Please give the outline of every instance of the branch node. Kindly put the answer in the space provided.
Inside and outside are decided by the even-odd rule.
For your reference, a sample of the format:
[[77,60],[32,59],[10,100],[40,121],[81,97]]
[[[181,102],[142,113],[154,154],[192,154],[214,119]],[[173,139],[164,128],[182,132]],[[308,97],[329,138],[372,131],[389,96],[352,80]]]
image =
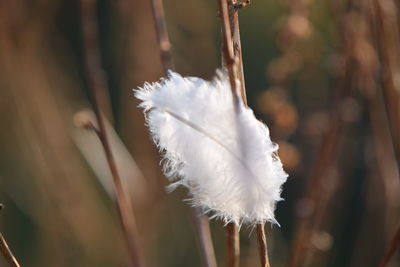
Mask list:
[[233,4],[234,10],[237,11],[251,4],[251,0],[244,0],[240,2],[238,2]]

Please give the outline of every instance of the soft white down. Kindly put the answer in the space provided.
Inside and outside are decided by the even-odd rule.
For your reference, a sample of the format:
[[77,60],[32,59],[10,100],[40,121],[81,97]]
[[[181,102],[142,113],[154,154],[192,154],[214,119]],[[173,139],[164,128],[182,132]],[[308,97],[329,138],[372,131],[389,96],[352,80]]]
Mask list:
[[187,187],[191,196],[191,203],[216,217],[223,219],[224,223],[233,222],[239,225],[243,223],[255,224],[268,221],[276,223],[274,212],[277,201],[281,200],[281,187],[287,178],[277,153],[278,146],[271,141],[267,126],[255,118],[252,110],[244,106],[241,100],[235,109],[229,82],[226,73],[218,72],[217,76],[212,82],[194,77],[184,77],[171,71],[168,78],[152,84],[146,83],[143,87],[135,91],[135,96],[143,102],[139,106],[144,108],[147,123],[154,141],[158,148],[163,154],[163,169],[166,176],[173,182],[170,186],[172,189],[179,185]]

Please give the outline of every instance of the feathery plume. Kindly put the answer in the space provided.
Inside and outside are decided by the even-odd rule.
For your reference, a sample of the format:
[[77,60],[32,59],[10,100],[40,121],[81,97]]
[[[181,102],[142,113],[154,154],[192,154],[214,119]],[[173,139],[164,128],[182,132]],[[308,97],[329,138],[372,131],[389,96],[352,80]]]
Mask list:
[[193,205],[201,207],[205,212],[211,212],[213,216],[220,218],[226,223],[234,222],[238,225],[245,223],[255,224],[267,221],[275,223],[274,212],[276,202],[280,200],[281,185],[286,181],[287,176],[276,153],[278,146],[271,142],[267,126],[256,119],[252,110],[244,106],[241,101],[237,101],[238,105],[235,109],[231,88],[226,73],[217,71],[217,76],[212,82],[194,77],[184,77],[170,70],[168,78],[152,84],[146,83],[143,88],[135,90],[135,96],[143,101],[139,106],[143,108],[150,131],[155,143],[163,154],[163,169],[166,176],[173,182],[169,187],[172,190],[180,185],[187,187],[192,197],[191,201]]

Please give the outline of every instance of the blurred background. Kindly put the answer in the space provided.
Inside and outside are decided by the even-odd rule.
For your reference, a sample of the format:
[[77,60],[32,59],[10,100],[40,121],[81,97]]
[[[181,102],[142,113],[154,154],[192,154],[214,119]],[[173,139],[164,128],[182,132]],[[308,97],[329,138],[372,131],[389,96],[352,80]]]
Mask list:
[[[245,75],[249,105],[255,110],[257,117],[270,127],[272,139],[280,145],[279,155],[289,176],[283,190],[283,201],[278,204],[276,212],[280,226],[266,225],[271,266],[377,266],[400,222],[400,190],[398,162],[400,151],[400,114],[399,110],[400,74],[399,2],[392,0],[253,0],[253,4],[239,11]],[[83,26],[79,0],[15,0],[0,2],[0,201],[5,207],[0,214],[0,228],[22,266],[124,266],[127,258],[113,198],[111,178],[101,145],[95,134],[82,128],[82,121],[92,118],[82,32]],[[203,266],[189,206],[182,201],[188,197],[184,188],[166,194],[167,182],[160,170],[160,157],[151,141],[132,89],[159,79],[163,75],[149,0],[97,0],[94,21],[97,25],[99,57],[103,71],[97,74],[105,81],[100,105],[108,121],[107,127],[120,172],[131,194],[139,235],[140,246],[148,266]],[[211,79],[220,64],[220,32],[216,0],[164,0],[165,10],[176,70],[182,74]],[[243,226],[241,230],[241,266],[259,266],[256,237],[251,228]],[[222,222],[213,220],[210,224],[218,263],[223,267],[226,262],[225,233]],[[399,255],[395,255],[390,266],[400,266]],[[1,257],[0,266],[8,266]]]

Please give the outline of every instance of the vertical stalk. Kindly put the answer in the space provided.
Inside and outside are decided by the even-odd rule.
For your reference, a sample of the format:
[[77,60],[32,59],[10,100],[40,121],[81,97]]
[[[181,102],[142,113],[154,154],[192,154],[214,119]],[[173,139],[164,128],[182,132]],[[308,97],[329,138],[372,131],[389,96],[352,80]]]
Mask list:
[[244,75],[243,64],[242,51],[240,33],[239,21],[238,10],[242,7],[249,4],[251,0],[248,0],[241,2],[237,0],[232,0],[228,2],[229,8],[229,18],[231,26],[232,39],[233,43],[233,51],[235,56],[238,59],[237,76],[240,81],[240,94],[243,101],[247,107],[247,101],[245,84]]
[[[399,106],[400,102],[400,97],[399,93],[400,85],[397,77],[400,72],[400,66],[399,62],[400,56],[399,52],[400,44],[400,39],[398,23],[398,16],[395,2],[391,0],[374,0],[373,2],[375,10],[373,21],[376,27],[376,32],[382,64],[382,70],[384,94],[386,105],[388,118],[392,134],[392,136],[398,163],[400,160],[400,110]],[[391,240],[387,249],[380,263],[380,267],[384,267],[388,266],[390,261],[400,244],[400,224]]]
[[234,52],[232,36],[230,19],[228,5],[227,0],[218,0],[220,13],[222,22],[222,51],[224,62],[228,71],[231,88],[234,96],[238,95],[238,79],[237,75],[238,63],[238,58],[236,58]]
[[217,267],[214,249],[212,242],[211,234],[210,230],[209,221],[206,216],[202,215],[201,210],[197,207],[192,207],[192,215],[198,236],[199,242],[200,245],[205,267]]
[[269,259],[268,255],[266,238],[264,226],[264,224],[257,224],[257,237],[259,245],[259,251],[261,267],[270,267]]
[[[171,46],[166,25],[164,10],[162,0],[150,0],[155,29],[162,65],[164,71],[164,75],[168,75],[168,70],[175,70],[172,58],[171,51]],[[215,267],[217,266],[213,244],[208,219],[204,216],[199,208],[193,207],[192,210],[192,215],[198,238],[205,266],[208,267]]]
[[385,267],[389,265],[390,260],[398,248],[400,244],[400,225],[399,225],[394,236],[393,237],[388,248],[385,253],[385,254],[382,259],[380,265],[380,267]]
[[171,46],[166,26],[164,10],[163,5],[163,0],[150,0],[156,35],[162,64],[164,70],[164,74],[168,74],[168,70],[175,70],[174,66],[171,53]]
[[100,54],[98,46],[98,39],[97,35],[98,31],[95,16],[96,12],[96,4],[95,0],[81,0],[81,12],[83,28],[83,35],[86,70],[86,74],[91,94],[93,107],[98,125],[97,134],[103,147],[104,151],[113,179],[118,212],[124,239],[126,244],[131,265],[129,266],[138,267],[142,266],[139,254],[139,249],[137,243],[137,232],[135,219],[130,199],[126,195],[123,189],[118,169],[108,140],[102,113],[99,106],[101,91],[106,85],[100,61]]
[[[326,208],[334,193],[337,189],[337,185],[339,182],[339,176],[329,174],[333,170],[337,170],[338,161],[340,153],[343,147],[343,143],[347,130],[347,126],[344,122],[341,117],[340,109],[338,109],[347,98],[351,96],[354,90],[354,84],[353,77],[356,67],[352,56],[352,51],[348,50],[351,45],[351,40],[347,37],[351,34],[350,29],[351,21],[344,15],[349,14],[354,10],[349,5],[343,16],[343,21],[340,21],[342,37],[341,40],[341,52],[345,60],[344,65],[345,72],[337,78],[337,86],[330,116],[330,125],[323,137],[321,145],[317,154],[317,159],[311,170],[306,187],[303,201],[312,208],[308,214],[297,217],[297,223],[288,266],[293,267],[304,266],[307,260],[311,261],[316,251],[311,243],[311,237],[318,230],[323,219],[326,214]],[[329,181],[330,186],[324,186],[324,180]]]
[[1,252],[8,263],[11,267],[20,267],[20,266],[17,260],[10,249],[5,239],[1,233],[0,234],[0,248]]
[[[229,6],[229,17],[231,25],[232,42],[234,55],[238,60],[237,72],[237,76],[240,81],[240,95],[245,106],[247,106],[247,99],[245,83],[244,74],[243,63],[242,48],[241,43],[239,21],[238,10],[250,4],[250,0],[244,0],[240,2],[237,0],[232,0],[228,2]],[[264,224],[257,224],[257,238],[259,246],[260,258],[261,266],[266,267],[270,267],[267,249],[267,244],[264,227]]]
[[[245,86],[243,66],[238,14],[238,9],[250,3],[248,0],[240,2],[237,0],[218,0],[219,10],[221,18],[222,36],[222,54],[224,63],[228,71],[232,92],[233,92],[235,108],[237,108],[237,100],[239,95],[243,103],[247,108],[247,103]],[[239,231],[234,223],[231,223],[226,226],[227,230],[228,265],[230,267],[235,267],[239,266],[240,247],[239,246]],[[266,249],[267,246],[264,232],[264,238],[258,239],[260,243],[259,244]],[[262,258],[266,258],[263,255]],[[262,254],[265,255],[266,252]]]
[[239,232],[238,228],[235,223],[229,223],[226,227],[226,238],[227,243],[228,257],[227,266],[230,267],[238,267],[239,265],[240,248],[239,239]]
[[[227,0],[218,0],[220,13],[222,24],[222,53],[224,62],[228,72],[235,108],[237,108],[238,94],[238,78],[237,76],[238,60],[235,56],[234,53],[231,29],[230,22],[229,12]],[[239,265],[240,248],[239,243],[239,233],[235,224],[230,222],[226,227],[227,238],[228,262],[228,267],[238,267]]]
[[397,160],[400,161],[400,89],[400,84],[397,77],[400,75],[400,38],[397,17],[396,2],[391,0],[373,0],[377,27],[377,38],[379,42],[379,47],[382,64],[382,70],[384,93],[389,121],[391,129],[393,142],[396,149]]

